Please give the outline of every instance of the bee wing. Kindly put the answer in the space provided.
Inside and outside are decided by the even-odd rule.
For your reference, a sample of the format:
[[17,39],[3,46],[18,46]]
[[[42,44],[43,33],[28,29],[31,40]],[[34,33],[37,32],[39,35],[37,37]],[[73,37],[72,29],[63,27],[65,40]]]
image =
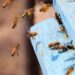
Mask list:
[[14,48],[11,53],[11,56],[14,56],[16,52],[16,48]]
[[24,12],[22,15],[22,19],[23,18],[28,15],[28,12]]
[[49,7],[44,6],[45,7],[43,7],[39,10],[42,12],[47,12],[49,8]]
[[14,56],[16,53],[18,56],[18,50],[20,46],[18,43],[17,46],[14,48],[13,49],[11,53],[11,56]]
[[4,8],[9,4],[5,2],[6,3],[3,3],[2,7]]
[[13,30],[16,26],[15,22],[14,25],[13,24],[12,28]]
[[28,16],[32,16],[33,12],[31,11],[29,11],[28,14]]

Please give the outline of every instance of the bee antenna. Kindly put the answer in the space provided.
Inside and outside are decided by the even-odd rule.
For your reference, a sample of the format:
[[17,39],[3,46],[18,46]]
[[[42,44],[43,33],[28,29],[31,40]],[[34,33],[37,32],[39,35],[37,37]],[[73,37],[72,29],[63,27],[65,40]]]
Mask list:
[[71,40],[71,41],[65,44],[66,45],[67,44],[71,44],[72,46],[73,40]]

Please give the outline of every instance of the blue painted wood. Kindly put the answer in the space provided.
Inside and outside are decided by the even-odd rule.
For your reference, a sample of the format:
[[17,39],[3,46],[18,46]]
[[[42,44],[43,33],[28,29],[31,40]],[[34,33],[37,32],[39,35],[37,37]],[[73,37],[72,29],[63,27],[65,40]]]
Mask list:
[[75,0],[53,0],[53,5],[58,14],[60,14],[60,16],[67,30],[69,35],[70,35],[74,42],[75,45]]
[[[67,40],[67,38],[65,38],[65,34],[59,33],[60,29],[59,30],[59,25],[56,20],[57,19],[52,18],[47,20],[46,20],[37,24],[32,27],[31,26],[30,32],[36,32],[38,33],[36,37],[35,35],[35,39],[31,38],[30,39],[34,49],[36,55],[40,64],[43,74],[44,75],[65,75],[65,74],[69,67],[74,66],[75,66],[75,57],[74,59],[75,55],[75,51],[73,50],[69,50],[65,52],[61,53],[58,53],[58,50],[53,50],[48,47],[49,44],[53,42],[57,41],[61,43],[63,45],[71,41],[71,40],[70,36]],[[75,75],[74,73],[73,75]]]

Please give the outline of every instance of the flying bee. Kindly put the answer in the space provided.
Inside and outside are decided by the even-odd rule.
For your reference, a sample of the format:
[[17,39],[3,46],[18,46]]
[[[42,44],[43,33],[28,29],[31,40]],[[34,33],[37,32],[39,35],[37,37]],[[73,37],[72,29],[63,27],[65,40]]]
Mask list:
[[17,54],[18,56],[18,50],[20,46],[21,45],[17,44],[16,47],[15,46],[12,50],[11,56],[13,56]]
[[69,68],[66,74],[67,75],[72,75],[73,71],[74,71],[74,67],[70,67],[72,68]]
[[20,18],[16,16],[15,18],[14,16],[14,19],[12,29],[14,29],[17,25],[19,19]]
[[25,12],[22,14],[22,18],[24,18],[26,16],[31,17],[33,14],[33,8],[31,8],[23,11]]
[[4,8],[11,5],[14,1],[15,0],[5,0],[5,1],[2,6]]
[[54,43],[50,43],[49,46],[50,47],[54,47],[60,45],[60,43],[58,42],[52,42]]
[[48,10],[51,5],[49,4],[45,4],[44,6],[40,8],[40,12],[47,12]]
[[36,32],[29,32],[28,31],[27,36],[30,37],[34,38],[37,34]]

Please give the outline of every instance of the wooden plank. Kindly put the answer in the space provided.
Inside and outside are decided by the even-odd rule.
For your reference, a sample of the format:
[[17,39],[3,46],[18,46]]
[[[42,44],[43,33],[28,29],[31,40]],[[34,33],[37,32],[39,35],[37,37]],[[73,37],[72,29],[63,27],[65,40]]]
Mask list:
[[60,16],[69,34],[72,38],[74,42],[75,45],[75,37],[74,39],[75,33],[75,1],[73,0],[53,0],[53,5],[56,10],[59,15],[60,13]]
[[[65,74],[69,67],[74,66],[75,64],[75,60],[73,59],[75,56],[74,52],[75,52],[74,50],[69,50],[65,52],[61,53],[58,53],[58,50],[53,50],[48,47],[48,45],[52,42],[57,41],[64,45],[65,44],[71,41],[71,40],[70,36],[68,39],[64,38],[64,34],[58,32],[60,31],[59,26],[59,25],[56,20],[57,19],[52,18],[47,20],[46,20],[37,24],[30,28],[32,29],[29,31],[33,32],[37,32],[37,36],[36,34],[35,39],[31,38],[30,37],[31,41],[31,42],[33,46],[35,52],[41,67],[43,74],[44,75],[65,75]],[[72,60],[67,61],[65,61],[69,59],[72,58]]]

